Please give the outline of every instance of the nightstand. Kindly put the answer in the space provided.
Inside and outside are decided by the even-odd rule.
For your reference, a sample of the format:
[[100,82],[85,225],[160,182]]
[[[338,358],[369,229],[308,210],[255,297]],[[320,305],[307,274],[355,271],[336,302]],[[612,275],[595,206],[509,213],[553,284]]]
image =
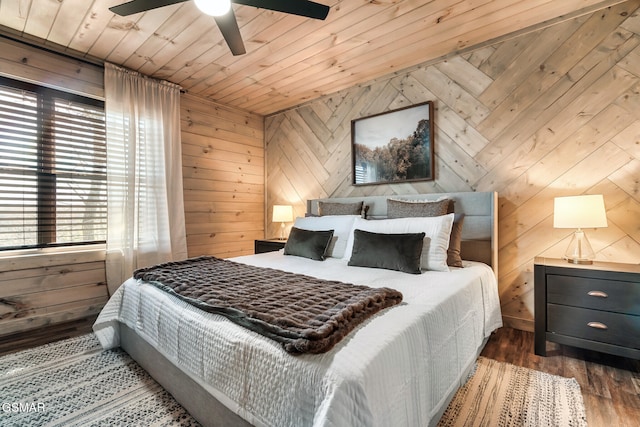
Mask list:
[[286,244],[286,240],[272,239],[266,239],[264,240],[255,240],[254,245],[254,253],[256,254],[268,252],[277,251],[283,248]]
[[536,258],[534,268],[535,298],[535,354],[546,357],[546,340],[562,344],[640,360],[640,265],[605,262],[595,262],[591,265],[575,265],[559,259]]

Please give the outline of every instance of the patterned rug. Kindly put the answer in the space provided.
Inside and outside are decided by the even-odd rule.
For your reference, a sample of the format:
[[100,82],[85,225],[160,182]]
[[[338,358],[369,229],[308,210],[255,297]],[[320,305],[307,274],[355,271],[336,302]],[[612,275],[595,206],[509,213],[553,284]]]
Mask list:
[[[94,335],[89,334],[0,357],[0,426],[134,426],[198,426],[197,422],[158,384],[121,349],[103,351]],[[586,427],[585,412],[579,386],[575,380],[551,375],[487,359],[480,357],[472,378],[458,392],[440,421],[439,427],[460,426],[571,426]]]
[[459,389],[440,421],[437,427],[470,427],[493,426],[509,427],[524,426],[531,427],[546,426],[569,427],[587,427],[585,410],[579,384],[574,378],[566,378],[480,357],[476,365],[475,371],[465,385]]
[[58,426],[63,427],[84,426],[198,426],[197,422],[157,383],[134,361],[120,349],[103,351],[93,333],[0,357],[0,426]]

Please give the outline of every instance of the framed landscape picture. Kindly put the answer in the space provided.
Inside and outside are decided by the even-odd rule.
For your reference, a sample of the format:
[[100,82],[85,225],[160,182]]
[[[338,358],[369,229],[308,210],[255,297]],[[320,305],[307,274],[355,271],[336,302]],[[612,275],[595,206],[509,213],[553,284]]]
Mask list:
[[433,142],[434,127],[433,120],[433,101],[428,101],[423,103],[358,119],[351,121],[353,180],[353,185],[365,185],[414,181],[433,180],[434,159]]

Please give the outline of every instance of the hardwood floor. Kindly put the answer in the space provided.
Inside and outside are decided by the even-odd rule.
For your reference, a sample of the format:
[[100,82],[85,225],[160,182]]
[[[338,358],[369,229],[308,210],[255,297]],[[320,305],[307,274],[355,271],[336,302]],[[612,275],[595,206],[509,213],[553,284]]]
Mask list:
[[598,353],[547,342],[547,357],[535,356],[534,351],[534,333],[503,327],[494,333],[481,354],[485,357],[557,375],[576,378],[581,387],[589,427],[640,427],[640,360],[630,359]]
[[[547,358],[534,355],[534,340],[533,333],[509,328],[501,328],[493,334],[481,354],[485,357],[557,375],[576,378],[581,387],[589,427],[640,427],[640,361],[560,345],[553,343],[547,343]],[[95,318],[91,318],[56,326],[26,334],[0,338],[0,355],[89,332]]]

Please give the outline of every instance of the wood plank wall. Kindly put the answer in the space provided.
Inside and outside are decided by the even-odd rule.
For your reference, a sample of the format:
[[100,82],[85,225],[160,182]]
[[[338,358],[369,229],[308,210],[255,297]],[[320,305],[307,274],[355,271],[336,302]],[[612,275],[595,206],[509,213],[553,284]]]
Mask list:
[[[225,257],[253,253],[253,238],[264,238],[264,172],[263,117],[218,105],[190,95],[182,95],[181,100],[181,117],[185,208],[189,256],[208,254]],[[0,253],[0,336],[22,333],[49,325],[96,316],[108,299],[105,274],[104,248],[97,250],[39,254],[18,257]],[[104,98],[103,72],[101,67],[94,66],[6,39],[0,37],[0,74],[43,84],[99,98]]]
[[73,320],[97,316],[108,299],[105,273],[104,250],[83,251],[26,256],[9,260],[4,258],[0,263],[0,335],[7,335]]
[[239,110],[222,106],[198,97],[183,95],[181,99],[182,143],[185,216],[188,252],[189,256],[210,255],[225,257],[252,254],[254,249],[254,239],[264,238],[264,216],[265,192],[263,117]]
[[[459,191],[499,191],[499,288],[505,324],[522,329],[533,330],[533,258],[538,255],[561,257],[568,243],[571,231],[552,228],[553,197],[586,193],[604,194],[609,223],[608,229],[587,230],[598,259],[632,263],[640,263],[640,28],[639,1],[635,0],[587,16],[571,20],[467,53],[393,74],[271,116],[265,119],[265,138],[267,146],[267,235],[278,235],[278,224],[270,224],[270,207],[274,204],[294,204],[296,215],[303,215],[307,198]],[[436,179],[431,182],[353,187],[351,181],[350,120],[429,100],[436,101],[435,125]]]

